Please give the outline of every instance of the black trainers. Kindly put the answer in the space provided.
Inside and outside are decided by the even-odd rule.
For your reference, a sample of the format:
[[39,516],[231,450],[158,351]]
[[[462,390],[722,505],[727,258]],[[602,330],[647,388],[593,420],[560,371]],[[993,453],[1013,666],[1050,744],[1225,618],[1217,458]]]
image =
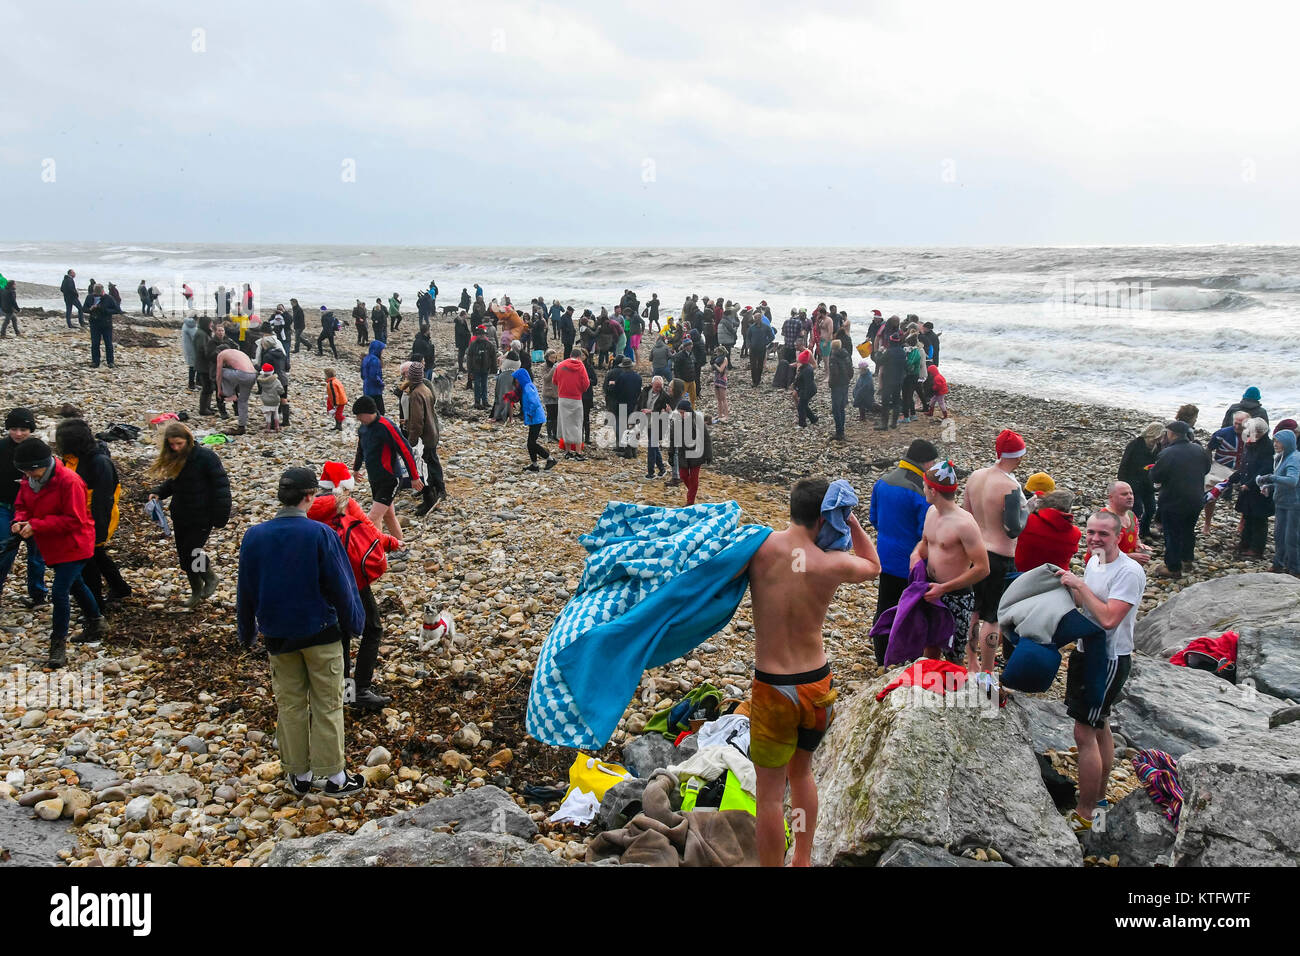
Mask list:
[[305,780],[300,780],[295,775],[291,774],[287,777],[288,789],[294,794],[300,797],[308,795],[313,790],[313,780],[310,776]]
[[349,796],[360,792],[366,788],[366,781],[360,774],[354,773],[345,775],[344,784],[336,784],[331,780],[327,780],[321,790],[326,796],[337,797]]
[[546,460],[544,470],[550,470],[555,467],[557,463],[555,458],[551,457]]

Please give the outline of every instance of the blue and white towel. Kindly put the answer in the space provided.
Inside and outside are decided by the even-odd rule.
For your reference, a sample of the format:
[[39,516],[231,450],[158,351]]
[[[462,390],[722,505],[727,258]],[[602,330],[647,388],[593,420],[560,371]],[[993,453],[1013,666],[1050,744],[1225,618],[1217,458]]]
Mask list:
[[607,743],[646,670],[679,658],[722,629],[732,617],[748,586],[746,565],[772,529],[740,523],[741,508],[734,502],[667,508],[610,501],[592,532],[579,539],[589,554],[579,586],[554,623],[540,652],[527,707],[527,732],[544,743],[577,748],[601,748]]
[[838,479],[831,482],[825,495],[820,510],[825,520],[816,541],[819,548],[824,551],[847,551],[852,547],[852,541],[848,521],[852,508],[858,504],[859,500],[850,482],[844,479]]
[[155,499],[150,499],[146,504],[144,509],[147,516],[153,521],[158,524],[163,534],[170,536],[171,531],[165,510],[160,501]]

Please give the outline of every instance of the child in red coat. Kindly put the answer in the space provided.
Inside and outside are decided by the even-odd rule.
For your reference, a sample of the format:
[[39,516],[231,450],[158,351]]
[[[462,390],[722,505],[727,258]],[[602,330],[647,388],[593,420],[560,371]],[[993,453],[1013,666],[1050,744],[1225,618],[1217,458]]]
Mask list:
[[941,410],[943,419],[948,419],[945,398],[949,391],[949,387],[945,377],[941,374],[936,366],[932,364],[927,367],[930,378],[931,398],[930,406],[927,411],[927,416],[932,417],[936,406]]

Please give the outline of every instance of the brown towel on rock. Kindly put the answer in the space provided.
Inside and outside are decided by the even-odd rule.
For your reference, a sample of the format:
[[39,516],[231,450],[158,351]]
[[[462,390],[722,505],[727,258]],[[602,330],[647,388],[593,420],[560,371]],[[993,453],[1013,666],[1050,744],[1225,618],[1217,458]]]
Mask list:
[[758,866],[754,816],[742,810],[700,810],[682,813],[673,806],[680,806],[679,785],[676,775],[658,769],[647,784],[642,799],[642,811],[623,828],[598,834],[588,846],[586,860],[591,862],[610,857],[617,857],[620,863],[656,866]]

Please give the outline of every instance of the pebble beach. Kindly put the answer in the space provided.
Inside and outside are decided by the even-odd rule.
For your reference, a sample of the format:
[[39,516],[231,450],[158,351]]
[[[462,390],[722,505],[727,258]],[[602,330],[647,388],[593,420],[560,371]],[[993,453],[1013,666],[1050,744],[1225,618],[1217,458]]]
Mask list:
[[[249,866],[264,862],[278,841],[330,832],[352,833],[374,819],[488,783],[504,789],[542,828],[535,841],[560,860],[580,860],[586,851],[581,831],[544,822],[557,804],[529,801],[523,787],[563,782],[573,753],[540,744],[525,735],[524,710],[536,655],[551,623],[578,583],[585,553],[578,541],[611,499],[672,506],[684,503],[683,490],[645,479],[643,464],[601,449],[544,473],[524,473],[526,428],[516,420],[500,426],[472,409],[472,394],[456,376],[451,319],[435,319],[436,372],[457,378],[443,406],[440,450],[450,497],[424,519],[414,518],[415,498],[398,500],[410,557],[393,565],[375,589],[386,628],[376,681],[393,705],[376,714],[346,713],[347,762],[360,768],[371,786],[355,799],[289,798],[273,745],[275,706],[263,650],[243,651],[236,640],[234,606],[238,545],[243,530],[275,514],[275,480],[285,467],[352,460],[356,431],[334,432],[324,409],[323,368],[336,367],[351,399],[360,394],[360,358],[346,315],[337,358],[299,352],[289,373],[292,426],[274,436],[252,416],[248,433],[217,448],[232,482],[233,518],[210,539],[221,583],[214,598],[190,613],[179,608],[184,586],[171,544],[142,513],[155,438],[149,420],[161,413],[187,411],[196,430],[218,430],[220,419],[196,417],[198,394],[187,389],[178,318],[121,315],[115,322],[117,369],[90,369],[88,333],[64,326],[63,313],[25,307],[19,314],[23,337],[0,340],[0,407],[27,406],[50,438],[60,405],[74,404],[97,432],[119,421],[143,428],[140,442],[110,444],[122,483],[122,522],[110,549],[136,594],[112,617],[101,646],[69,646],[69,672],[102,674],[102,713],[76,706],[31,708],[0,695],[0,800],[15,799],[74,825],[62,859],[79,867],[142,864]],[[863,526],[871,482],[894,466],[912,438],[925,437],[966,474],[993,461],[994,436],[1005,427],[1021,433],[1030,448],[1017,476],[1045,470],[1074,495],[1077,521],[1102,505],[1125,444],[1154,418],[1147,412],[1044,398],[967,384],[950,376],[949,421],[925,418],[883,433],[850,411],[846,444],[834,444],[825,379],[813,404],[822,423],[799,431],[789,396],[770,387],[772,362],[757,390],[742,367],[731,374],[730,421],[713,426],[716,462],[702,473],[699,501],[736,500],[748,521],[785,527],[790,483],[802,476],[850,479],[859,493]],[[744,697],[753,667],[748,598],[727,628],[686,658],[647,673],[604,754],[613,758],[659,706],[705,680]],[[874,583],[841,587],[826,621],[827,656],[848,693],[878,676],[867,633],[876,601]],[[38,672],[48,639],[49,611],[20,608],[21,574],[13,573],[0,602],[0,666]],[[1143,614],[1190,583],[1268,567],[1234,558],[1236,514],[1221,506],[1212,533],[1198,543],[1198,560],[1180,581],[1149,580]],[[422,650],[418,640],[425,605],[451,611],[458,627],[451,646]],[[384,363],[386,383],[395,383],[417,325],[413,312],[390,337]],[[1131,772],[1118,767],[1111,781],[1112,800],[1135,787]],[[1217,426],[1223,409],[1202,406],[1201,424]],[[22,299],[53,295],[19,278]],[[636,369],[649,376],[645,343]],[[1071,774],[1069,754],[1061,754],[1058,768]],[[1199,403],[1194,381],[1184,400]],[[713,413],[711,394],[699,406]]]

